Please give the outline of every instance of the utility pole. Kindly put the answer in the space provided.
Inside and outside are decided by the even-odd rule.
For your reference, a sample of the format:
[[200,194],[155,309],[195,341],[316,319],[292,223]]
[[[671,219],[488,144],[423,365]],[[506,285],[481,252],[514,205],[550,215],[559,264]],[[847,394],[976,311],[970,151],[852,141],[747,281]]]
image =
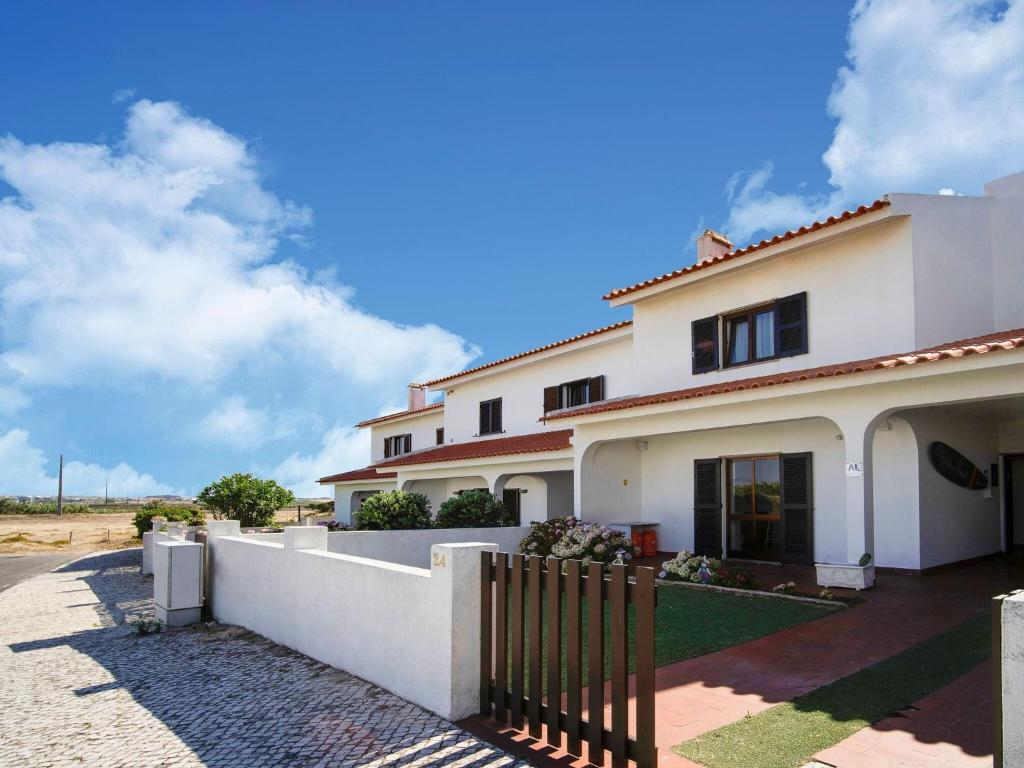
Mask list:
[[105,498],[104,505],[106,508],[109,504],[109,472],[106,476],[105,485]]
[[58,517],[62,517],[63,495],[63,455],[60,453],[59,464],[58,484],[57,507],[57,511]]

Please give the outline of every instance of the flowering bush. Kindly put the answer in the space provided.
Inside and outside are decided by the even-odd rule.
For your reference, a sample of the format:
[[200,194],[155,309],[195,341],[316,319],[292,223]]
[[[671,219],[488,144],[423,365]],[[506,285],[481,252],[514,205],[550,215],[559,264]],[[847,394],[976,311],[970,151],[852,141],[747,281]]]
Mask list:
[[545,557],[552,555],[559,558],[582,560],[585,564],[594,561],[609,564],[617,561],[625,562],[631,559],[635,553],[633,543],[622,534],[598,523],[582,522],[574,517],[564,517],[531,524],[531,531],[520,544],[520,551],[525,554]]
[[597,523],[583,522],[569,528],[564,534],[551,548],[551,554],[558,558],[582,560],[585,564],[594,561],[609,564],[615,562],[625,562],[633,558],[634,550],[633,544],[624,534]]
[[520,542],[520,551],[524,554],[541,556],[545,558],[552,554],[552,548],[567,531],[579,524],[579,519],[570,516],[550,519],[546,521],[531,523],[531,532]]
[[674,559],[663,562],[659,577],[664,579],[694,583],[703,583],[700,571],[702,563],[706,562],[710,577],[708,583],[715,585],[741,589],[753,589],[757,587],[752,571],[740,568],[725,568],[717,558],[707,558],[682,550]]
[[792,594],[795,590],[795,584],[792,580],[788,582],[777,584],[772,588],[772,592],[780,594]]
[[823,589],[818,595],[819,599],[827,600],[832,601],[837,599],[834,593],[827,589]]

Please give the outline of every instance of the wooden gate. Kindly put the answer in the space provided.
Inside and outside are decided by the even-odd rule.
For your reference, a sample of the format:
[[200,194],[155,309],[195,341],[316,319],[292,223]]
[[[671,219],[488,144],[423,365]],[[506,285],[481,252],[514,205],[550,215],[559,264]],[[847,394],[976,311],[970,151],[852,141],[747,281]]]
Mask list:
[[[626,565],[613,565],[607,578],[602,565],[590,563],[585,570],[581,561],[484,552],[481,585],[481,649],[480,692],[481,714],[523,730],[556,748],[563,748],[572,755],[581,756],[586,742],[590,763],[605,765],[605,751],[610,752],[612,768],[624,767],[630,759],[640,768],[655,768],[657,761],[654,728],[654,616],[656,601],[655,571],[651,568],[637,568],[631,581]],[[633,654],[635,674],[635,736],[629,736],[629,624],[633,624]],[[605,659],[610,654],[611,727],[605,724]],[[606,616],[610,640],[606,649]],[[584,633],[586,637],[586,666],[584,670]],[[633,619],[630,623],[629,606],[633,606]]]

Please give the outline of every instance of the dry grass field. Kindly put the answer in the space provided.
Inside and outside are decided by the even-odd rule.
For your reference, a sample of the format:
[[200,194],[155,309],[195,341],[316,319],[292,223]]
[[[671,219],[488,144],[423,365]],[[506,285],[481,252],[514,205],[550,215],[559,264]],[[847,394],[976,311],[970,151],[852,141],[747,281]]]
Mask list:
[[[124,511],[115,507],[109,512],[67,514],[62,517],[48,514],[28,515],[0,515],[0,554],[64,551],[86,553],[95,551],[126,548],[141,545],[132,522],[134,510]],[[282,510],[274,517],[279,524],[293,523],[297,521],[297,509],[293,507]],[[330,519],[332,515],[319,515],[318,520]],[[303,518],[307,516],[303,508]]]

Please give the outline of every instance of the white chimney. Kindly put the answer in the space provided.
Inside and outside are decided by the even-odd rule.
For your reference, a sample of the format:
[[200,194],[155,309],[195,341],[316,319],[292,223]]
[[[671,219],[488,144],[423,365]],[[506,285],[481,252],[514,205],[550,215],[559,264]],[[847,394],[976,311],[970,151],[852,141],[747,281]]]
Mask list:
[[412,383],[408,385],[408,410],[411,411],[419,410],[425,407],[426,403],[426,385]]
[[702,235],[696,240],[697,256],[697,262],[698,264],[710,259],[723,255],[733,250],[733,244],[726,236],[711,229],[706,229]]

